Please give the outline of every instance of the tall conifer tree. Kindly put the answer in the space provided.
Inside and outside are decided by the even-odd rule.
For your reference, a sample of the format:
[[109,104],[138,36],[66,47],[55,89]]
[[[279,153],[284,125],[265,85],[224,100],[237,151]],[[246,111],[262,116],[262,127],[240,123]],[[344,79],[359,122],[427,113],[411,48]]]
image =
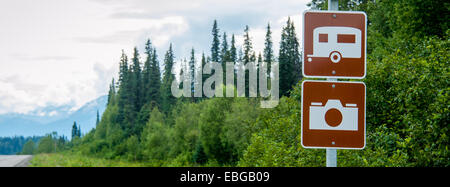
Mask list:
[[[238,60],[237,48],[236,47],[235,35],[233,33],[231,39],[231,44],[229,52],[230,56],[230,61],[234,63],[234,67],[235,67]],[[234,84],[236,85],[237,76],[236,73],[236,69],[234,69]]]
[[164,74],[161,86],[162,105],[162,109],[166,114],[170,112],[171,108],[175,102],[175,97],[172,95],[171,90],[171,85],[173,81],[175,78],[174,74],[172,74],[172,70],[174,62],[174,57],[173,53],[172,44],[170,44],[169,50],[166,52],[164,62],[165,66],[164,67]]
[[109,87],[108,98],[107,102],[107,106],[114,103],[115,95],[116,94],[115,87],[115,85],[116,87],[115,82],[114,78],[113,78]]
[[231,44],[229,52],[230,54],[230,60],[231,62],[235,62],[236,64],[237,58],[237,50],[235,40],[235,36],[233,33],[231,40]]
[[191,83],[190,87],[191,89],[191,95],[192,101],[196,101],[195,100],[194,94],[197,90],[194,89],[195,81],[195,72],[196,74],[195,65],[196,62],[195,57],[195,51],[193,47],[191,51],[191,56],[189,62],[189,71]]
[[131,80],[130,71],[128,65],[128,59],[124,51],[122,49],[122,53],[120,61],[119,82],[118,81],[119,86],[118,95],[118,112],[117,121],[121,126],[124,130],[132,118],[129,116],[132,112],[132,103],[130,102],[132,97],[132,89],[130,78]]
[[145,45],[145,50],[146,58],[142,72],[142,87],[143,89],[142,94],[143,92],[142,98],[143,96],[142,101],[144,103],[148,103],[150,100],[150,86],[151,88],[150,80],[153,72],[152,71],[152,67],[153,50],[152,45],[150,39],[148,39],[146,44]]
[[100,119],[99,110],[97,110],[96,123],[96,128],[100,122]]
[[79,137],[78,134],[78,128],[76,123],[74,120],[74,123],[72,127],[72,141],[75,137]]
[[212,33],[213,39],[211,49],[211,61],[214,62],[220,62],[220,43],[219,38],[220,38],[218,25],[216,20],[214,20],[213,28],[212,29]]
[[226,63],[231,61],[230,56],[230,52],[228,48],[228,44],[226,31],[225,33],[224,31],[221,47],[220,58],[220,62],[222,66],[223,74],[223,84],[226,84]]
[[[205,54],[203,51],[201,61],[201,67],[203,67],[198,70],[201,71],[203,71],[203,68],[205,68],[206,63],[207,65],[207,60],[205,56]],[[201,76],[202,74],[202,84],[201,86],[203,87],[204,83],[209,76],[207,74],[203,74],[202,72]],[[203,93],[203,88],[202,89],[202,96],[204,99],[205,95]]]
[[141,67],[139,57],[139,53],[136,47],[134,49],[132,61],[131,74],[131,86],[132,96],[131,100],[133,107],[133,113],[135,113],[139,112],[143,102],[142,101],[143,89],[141,88],[142,82],[141,71]]
[[[247,63],[251,62],[255,62],[256,58],[253,49],[251,38],[249,34],[249,28],[247,24],[244,31],[245,32],[244,36],[243,51],[244,49],[243,53],[242,62],[244,66],[248,64]],[[247,70],[245,70],[245,94],[248,98],[249,94],[249,71]]]
[[156,105],[156,106],[160,107],[161,101],[161,95],[160,91],[161,83],[161,75],[159,62],[157,56],[156,49],[153,49],[153,53],[151,62],[152,62],[151,66],[150,85],[150,91],[149,89],[150,97],[150,102],[154,102]]
[[264,59],[265,64],[266,62],[267,72],[267,76],[270,77],[271,65],[274,60],[273,44],[272,40],[270,24],[268,24],[267,27],[267,31],[265,37],[265,45],[263,53]]
[[280,96],[288,96],[289,92],[292,88],[301,78],[301,63],[299,49],[299,45],[298,40],[295,33],[295,28],[289,17],[287,23],[283,29],[281,37],[280,45],[279,58],[279,65],[280,69],[279,78],[280,85],[279,86],[280,92]]

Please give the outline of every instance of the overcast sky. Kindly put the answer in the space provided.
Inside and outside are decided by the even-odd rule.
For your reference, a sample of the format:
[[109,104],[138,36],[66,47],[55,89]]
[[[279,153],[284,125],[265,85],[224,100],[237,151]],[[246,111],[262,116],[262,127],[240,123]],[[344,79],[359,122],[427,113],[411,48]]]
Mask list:
[[169,43],[173,43],[177,60],[189,57],[189,51],[193,46],[197,51],[197,58],[200,58],[201,51],[210,54],[212,20],[217,19],[220,31],[229,34],[236,34],[238,46],[242,43],[242,36],[245,25],[249,25],[256,52],[262,51],[264,42],[265,28],[270,21],[273,31],[274,47],[277,53],[282,28],[290,15],[296,26],[298,37],[301,33],[301,14],[306,8],[306,0],[167,0],[40,0],[1,1],[0,7],[0,113],[29,113],[39,108],[48,106],[71,105],[75,110],[87,102],[107,93],[109,84],[113,77],[117,77],[119,57],[123,48],[130,57],[134,45],[142,52],[147,38],[151,39],[158,52],[160,63]]

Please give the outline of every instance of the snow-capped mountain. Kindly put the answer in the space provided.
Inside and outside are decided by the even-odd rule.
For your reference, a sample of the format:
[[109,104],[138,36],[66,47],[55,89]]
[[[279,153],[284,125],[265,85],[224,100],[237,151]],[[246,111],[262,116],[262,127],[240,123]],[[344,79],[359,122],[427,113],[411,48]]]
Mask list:
[[29,114],[8,114],[0,115],[0,137],[23,136],[31,136],[35,135],[40,136],[56,131],[59,135],[63,135],[70,138],[71,134],[72,126],[75,120],[81,127],[82,133],[86,133],[95,127],[97,111],[98,109],[100,116],[104,112],[107,102],[107,96],[103,96],[87,103],[79,109],[75,111],[70,110],[72,106],[68,105],[60,106],[50,106],[43,108],[37,109]]

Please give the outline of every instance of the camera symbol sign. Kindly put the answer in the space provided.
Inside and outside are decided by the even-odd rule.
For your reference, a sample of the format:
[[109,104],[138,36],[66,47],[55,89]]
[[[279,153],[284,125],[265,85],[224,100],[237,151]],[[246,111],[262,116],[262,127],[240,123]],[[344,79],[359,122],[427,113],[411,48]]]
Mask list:
[[302,145],[307,148],[330,148],[353,149],[363,149],[365,145],[365,84],[360,82],[344,82],[310,81],[304,81],[302,87],[302,141]]
[[303,17],[303,76],[312,78],[316,77],[325,78],[349,78],[364,79],[366,72],[366,15],[364,12],[350,11],[311,11],[309,10],[304,12]]

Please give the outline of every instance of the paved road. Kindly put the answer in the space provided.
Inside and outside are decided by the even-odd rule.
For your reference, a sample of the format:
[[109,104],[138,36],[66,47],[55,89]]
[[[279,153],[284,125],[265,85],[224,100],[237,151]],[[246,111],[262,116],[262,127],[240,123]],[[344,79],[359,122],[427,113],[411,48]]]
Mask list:
[[32,157],[31,155],[0,155],[0,167],[27,167]]

